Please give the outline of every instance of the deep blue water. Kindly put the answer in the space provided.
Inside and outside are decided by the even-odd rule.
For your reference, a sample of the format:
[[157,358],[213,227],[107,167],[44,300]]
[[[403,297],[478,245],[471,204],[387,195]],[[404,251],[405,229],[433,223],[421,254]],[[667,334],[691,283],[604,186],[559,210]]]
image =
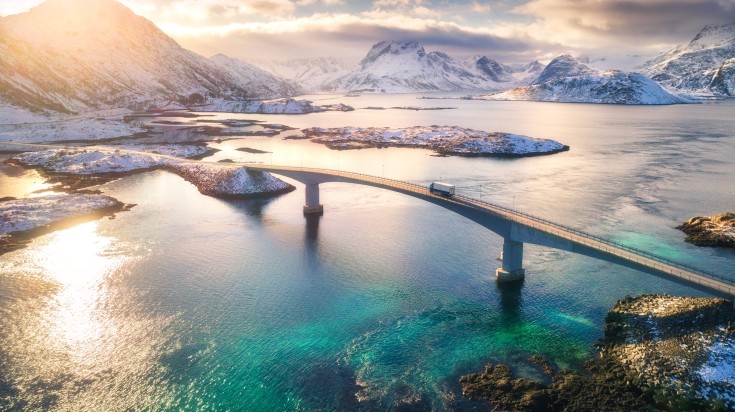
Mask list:
[[[568,253],[529,245],[525,249],[526,280],[521,288],[499,289],[493,280],[503,240],[456,214],[412,198],[374,188],[331,183],[321,187],[325,213],[319,220],[303,218],[303,188],[271,200],[229,201],[205,197],[183,179],[162,171],[125,178],[102,187],[106,193],[138,206],[112,220],[100,220],[38,238],[28,248],[0,256],[0,405],[61,410],[139,409],[266,410],[487,409],[487,405],[463,400],[457,378],[464,373],[481,370],[486,362],[508,362],[524,374],[534,374],[524,359],[536,353],[563,367],[579,368],[601,336],[605,313],[624,295],[653,292],[701,296],[701,292],[625,268]],[[295,126],[403,126],[445,124],[555,139],[571,146],[571,151],[550,156],[515,159],[435,157],[419,149],[371,149],[335,152],[310,142],[257,137],[212,144],[223,150],[209,160],[227,158],[350,170],[424,183],[440,179],[457,184],[459,191],[574,227],[735,279],[735,252],[689,246],[674,227],[689,217],[735,209],[735,129],[733,101],[664,107],[423,100],[404,95],[341,99],[354,106],[457,106],[456,110],[416,112],[395,110],[286,116],[218,115],[222,118],[258,119]],[[38,176],[0,169],[0,197],[37,189]],[[274,152],[257,155],[234,151],[239,146]]]

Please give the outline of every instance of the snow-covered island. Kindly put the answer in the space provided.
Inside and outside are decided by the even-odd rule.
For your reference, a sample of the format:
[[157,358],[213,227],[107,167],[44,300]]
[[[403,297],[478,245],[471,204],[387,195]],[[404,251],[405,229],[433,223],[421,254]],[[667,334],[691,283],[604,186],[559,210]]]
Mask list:
[[287,98],[266,101],[258,100],[233,100],[215,99],[206,104],[190,108],[193,110],[203,112],[218,112],[241,113],[266,114],[302,114],[331,111],[354,111],[353,107],[341,103],[326,105],[315,105],[312,101]]
[[27,167],[34,167],[56,176],[120,176],[157,169],[163,169],[176,173],[195,185],[201,193],[212,196],[225,198],[238,197],[242,198],[274,195],[294,190],[293,186],[274,177],[268,173],[249,171],[242,167],[223,163],[212,163],[194,162],[175,156],[194,157],[209,149],[203,146],[183,145],[166,145],[164,146],[141,146],[78,148],[62,148],[20,153],[11,157],[11,162]]
[[317,143],[324,144],[331,149],[340,150],[356,149],[372,147],[409,147],[430,149],[444,155],[515,157],[542,155],[566,151],[569,147],[553,140],[535,138],[513,134],[481,131],[453,126],[415,126],[406,128],[361,128],[357,127],[323,128],[318,127],[302,129],[303,137]]
[[98,194],[88,194],[78,193],[72,194],[60,193],[43,196],[21,199],[12,199],[0,201],[0,254],[22,247],[31,238],[55,229],[55,226],[60,225],[72,219],[92,219],[107,215],[111,215],[125,209],[126,205],[111,197]]

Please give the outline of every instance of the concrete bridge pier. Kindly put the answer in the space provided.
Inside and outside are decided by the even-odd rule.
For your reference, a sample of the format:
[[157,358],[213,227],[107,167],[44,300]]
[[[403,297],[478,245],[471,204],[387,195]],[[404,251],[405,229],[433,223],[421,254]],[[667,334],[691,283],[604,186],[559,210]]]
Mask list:
[[496,281],[499,283],[505,283],[523,280],[525,275],[525,271],[522,266],[523,258],[523,243],[521,242],[514,241],[508,238],[504,238],[502,260],[502,267],[496,270]]
[[319,195],[319,183],[307,183],[305,186],[305,204],[303,207],[303,214],[323,214],[323,206],[320,202]]

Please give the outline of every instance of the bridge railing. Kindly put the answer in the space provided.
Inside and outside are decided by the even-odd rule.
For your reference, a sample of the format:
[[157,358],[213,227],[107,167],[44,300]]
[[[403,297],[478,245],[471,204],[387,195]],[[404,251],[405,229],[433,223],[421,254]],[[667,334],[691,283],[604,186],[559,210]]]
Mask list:
[[[504,216],[512,221],[554,234],[548,231],[544,226],[554,228],[560,231],[573,234],[590,242],[580,242],[592,248],[616,255],[621,256],[615,249],[629,252],[635,256],[627,256],[627,258],[642,263],[636,256],[673,268],[730,285],[729,292],[735,294],[735,284],[734,280],[685,265],[670,259],[655,255],[643,250],[605,239],[598,236],[513,209],[478,199],[462,195],[456,195],[451,197],[440,197],[448,201],[458,202],[482,211],[503,212]],[[289,170],[315,172],[373,182],[397,188],[405,188],[417,193],[431,195],[426,184],[419,184],[367,174],[362,173],[323,168],[314,168],[273,166],[275,168]],[[682,276],[694,281],[684,273],[678,272],[677,276]],[[604,245],[613,249],[601,249],[598,245]],[[529,225],[528,221],[537,223],[541,226]],[[662,266],[657,269],[665,270]],[[264,169],[269,167],[263,164]],[[522,221],[519,217],[527,220]]]
[[[516,221],[513,215],[520,216],[528,220],[552,227],[562,231],[568,232],[585,239],[614,248],[623,250],[653,261],[698,275],[729,284],[733,284],[734,280],[682,264],[673,260],[658,256],[646,251],[596,236],[587,232],[566,226],[535,216],[516,210],[481,200],[476,199],[461,195],[456,195],[454,197],[470,203],[479,203],[493,209],[498,209],[510,215],[511,220]],[[535,227],[538,230],[543,228]],[[612,253],[612,250],[605,251]],[[732,290],[735,291],[735,286]]]

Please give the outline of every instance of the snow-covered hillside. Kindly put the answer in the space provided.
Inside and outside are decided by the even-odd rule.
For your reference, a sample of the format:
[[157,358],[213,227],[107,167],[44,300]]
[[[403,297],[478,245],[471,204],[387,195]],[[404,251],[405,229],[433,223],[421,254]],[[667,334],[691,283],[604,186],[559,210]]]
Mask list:
[[643,67],[643,72],[664,86],[681,92],[700,95],[713,95],[735,96],[735,24],[714,26],[706,26],[699,32],[689,44],[677,47],[660,55],[646,63]]
[[367,55],[354,69],[344,76],[339,78],[324,88],[340,92],[359,91],[410,92],[423,91],[488,90],[504,90],[519,84],[531,75],[520,70],[517,72],[509,66],[502,65],[484,56],[478,56],[462,62],[457,61],[445,53],[436,51],[427,53],[418,42],[409,42],[383,41],[374,45]]
[[277,60],[259,59],[250,61],[253,65],[296,84],[306,91],[311,91],[315,92],[324,91],[324,86],[331,83],[338,78],[350,72],[345,64],[339,59],[331,57],[318,57],[316,58],[304,58],[284,60]]
[[267,71],[259,68],[244,61],[226,56],[222,54],[217,54],[209,59],[223,69],[244,89],[248,90],[250,95],[266,98],[286,97],[302,94],[302,89],[297,85]]
[[[250,87],[252,77],[244,76],[245,69],[235,71],[222,69],[218,64],[183,48],[149,21],[137,15],[115,0],[48,0],[28,12],[0,18],[0,102],[36,112],[79,112],[102,108],[117,107],[143,108],[161,101],[176,100],[198,93],[203,96],[256,97],[276,97],[258,84]],[[264,91],[266,96],[257,96]]]
[[611,70],[601,71],[590,67],[584,63],[567,55],[554,59],[531,85],[519,87],[505,92],[486,96],[476,96],[472,98],[496,100],[522,100],[556,102],[598,103],[615,104],[670,104],[685,103],[689,101],[665,91],[654,81],[642,74]]

